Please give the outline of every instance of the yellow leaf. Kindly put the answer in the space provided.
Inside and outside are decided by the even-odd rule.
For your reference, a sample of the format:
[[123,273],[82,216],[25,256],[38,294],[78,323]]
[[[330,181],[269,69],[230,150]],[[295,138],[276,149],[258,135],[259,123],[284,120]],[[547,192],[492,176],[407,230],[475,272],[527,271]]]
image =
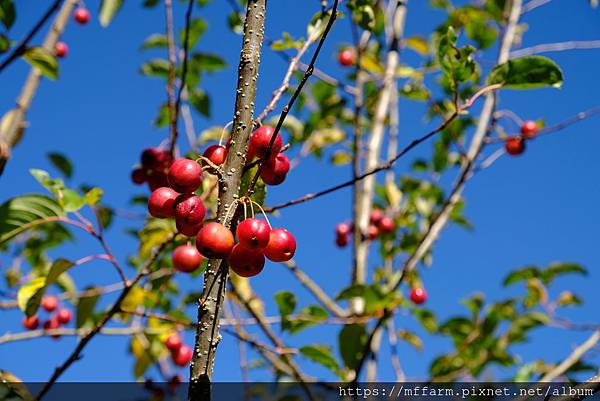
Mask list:
[[420,36],[412,36],[414,37],[407,38],[404,43],[406,47],[407,47],[422,55],[427,55],[429,52],[429,48],[426,39]]

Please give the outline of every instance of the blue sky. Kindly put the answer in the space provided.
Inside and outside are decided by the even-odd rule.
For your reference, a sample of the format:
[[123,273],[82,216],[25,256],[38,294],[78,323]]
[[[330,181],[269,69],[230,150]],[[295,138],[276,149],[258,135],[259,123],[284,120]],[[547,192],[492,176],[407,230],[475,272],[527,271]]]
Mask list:
[[[591,270],[591,276],[564,278],[556,288],[576,290],[585,301],[585,306],[568,314],[574,321],[597,321],[599,248],[597,230],[600,219],[600,188],[597,184],[600,160],[597,156],[600,145],[600,117],[534,141],[522,158],[503,158],[468,183],[466,215],[475,226],[473,232],[451,227],[444,231],[435,249],[433,267],[424,271],[423,278],[429,294],[428,306],[444,317],[464,310],[459,300],[479,290],[493,300],[515,294],[516,289],[503,289],[499,282],[509,270],[527,264],[545,265],[553,261],[577,261]],[[14,195],[41,191],[27,170],[32,167],[51,169],[45,154],[57,150],[69,156],[76,165],[73,183],[91,183],[104,189],[106,202],[118,208],[128,207],[129,198],[142,190],[130,183],[129,174],[143,148],[159,144],[167,133],[151,126],[159,104],[166,98],[162,81],[147,79],[138,73],[139,66],[152,55],[140,53],[139,46],[148,35],[163,30],[163,9],[143,10],[137,2],[128,2],[108,29],[101,28],[95,19],[86,27],[70,24],[64,37],[70,48],[69,56],[61,62],[61,77],[57,82],[43,81],[28,116],[30,125],[0,181],[0,202]],[[284,210],[274,224],[287,227],[298,239],[297,263],[332,295],[349,283],[350,251],[333,247],[333,227],[350,216],[350,190],[344,190],[315,201]],[[565,70],[564,88],[501,93],[501,107],[512,109],[524,118],[544,118],[549,125],[600,104],[597,68],[600,63],[600,49],[549,54]],[[199,49],[221,54],[228,62],[228,69],[204,78],[203,86],[212,96],[212,119],[195,118],[196,129],[223,124],[232,117],[240,39],[225,27],[229,6],[217,1],[202,10],[210,28],[199,43]],[[524,16],[528,28],[522,46],[565,40],[600,39],[600,13],[589,8],[585,0],[557,0]],[[45,380],[76,344],[74,337],[55,341],[44,339],[0,345],[0,366],[27,380]],[[66,380],[130,381],[132,361],[127,355],[126,339],[106,336],[94,338],[82,357],[62,378]],[[270,191],[267,204],[276,204],[348,179],[349,168],[333,167],[309,158],[292,171],[285,184]],[[306,22],[318,8],[318,1],[281,0],[269,2],[267,35],[276,39],[284,30],[298,36],[304,35]],[[537,359],[558,360],[587,337],[586,333],[546,329],[518,350],[524,361]],[[266,301],[269,315],[277,313],[272,294],[281,289],[295,289],[302,305],[314,302],[280,265],[271,264],[251,283]],[[421,354],[402,344],[400,360],[410,378],[424,377],[430,360],[451,346],[446,339],[426,337],[426,348]],[[265,105],[287,68],[280,58],[267,49],[262,60],[257,105]],[[232,381],[241,379],[236,341],[225,335],[218,351],[215,380]],[[29,68],[20,60],[0,75],[0,111],[11,108]],[[347,18],[336,23],[317,66],[337,76],[342,73],[334,58],[339,43],[352,41]],[[425,132],[422,105],[400,100],[401,141],[404,145]],[[409,6],[407,35],[428,33],[444,16],[428,9],[423,1],[413,0]],[[88,283],[107,284],[117,280],[109,264],[91,263],[73,273],[81,289]],[[122,232],[130,223],[120,220],[108,231],[106,239],[123,262],[137,244]],[[288,340],[291,346],[334,342],[338,331],[316,328]],[[83,237],[53,254],[74,259],[99,251],[97,244]],[[21,36],[43,11],[37,6],[18,4],[18,21],[12,33]],[[1,331],[20,331],[20,312],[3,312]],[[316,365],[302,361],[302,366],[317,375],[326,373]],[[380,378],[393,379],[390,365],[382,363]],[[415,327],[410,318],[399,318],[398,326]],[[183,20],[183,5],[178,4],[176,18],[180,27]],[[413,154],[430,152],[430,142]],[[182,284],[200,289],[201,280]],[[407,161],[396,166],[399,173],[407,168]],[[95,0],[88,5],[95,14],[97,7]],[[185,340],[191,344],[194,336],[188,332]],[[494,60],[492,53],[485,53],[484,60]],[[414,56],[406,55],[407,62],[416,61]],[[264,371],[256,377],[269,379]]]

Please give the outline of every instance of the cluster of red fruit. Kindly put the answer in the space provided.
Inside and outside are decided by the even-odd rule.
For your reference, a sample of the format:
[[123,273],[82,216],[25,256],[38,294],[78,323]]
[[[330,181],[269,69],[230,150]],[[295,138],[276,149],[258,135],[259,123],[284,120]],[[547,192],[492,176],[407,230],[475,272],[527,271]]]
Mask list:
[[174,217],[178,232],[189,237],[196,237],[196,247],[189,245],[178,246],[173,253],[173,265],[178,271],[193,272],[199,267],[203,257],[210,258],[228,259],[230,267],[238,274],[244,277],[250,277],[260,273],[264,266],[265,256],[274,262],[290,261],[295,251],[296,245],[294,237],[286,230],[282,228],[271,229],[268,223],[258,218],[247,218],[239,224],[236,231],[238,241],[236,245],[232,232],[225,226],[217,222],[204,223],[206,209],[200,197],[194,194],[201,184],[202,169],[198,163],[190,159],[180,158],[173,162],[167,174],[167,185],[154,190],[149,198],[148,209],[150,214],[157,218],[167,218]]
[[[260,176],[265,184],[270,185],[279,185],[284,181],[290,169],[290,164],[289,160],[285,154],[281,152],[283,147],[283,140],[280,134],[277,134],[273,143],[270,156],[265,163]],[[272,126],[263,125],[254,131],[250,138],[246,159],[246,163],[250,162],[255,158],[261,158],[265,157],[270,143],[275,130]],[[216,165],[220,165],[225,161],[230,143],[230,138],[226,147],[221,145],[212,145],[205,150],[203,156],[209,159]]]
[[505,140],[505,149],[508,154],[514,156],[522,154],[525,150],[525,141],[529,140],[534,138],[538,132],[539,128],[536,122],[531,120],[528,120],[523,123],[520,128],[520,135],[516,136],[511,136]]
[[[386,216],[384,212],[380,209],[373,209],[370,216],[370,223],[366,235],[369,240],[374,240],[382,234],[386,234],[394,232],[395,228],[394,220],[390,217]],[[336,245],[339,247],[345,247],[349,242],[349,240],[354,228],[353,223],[341,223],[336,226]]]
[[[90,18],[90,14],[88,10],[84,7],[80,6],[75,11],[73,15],[74,20],[79,24],[84,25],[88,23]],[[57,42],[54,48],[56,57],[61,58],[65,58],[68,52],[68,47],[66,43],[62,42]]]
[[[46,330],[58,329],[61,325],[67,325],[72,320],[72,313],[69,309],[63,308],[57,309],[59,305],[58,299],[54,296],[45,296],[42,300],[41,305],[43,309],[49,313],[52,313],[48,319],[44,322],[43,327]],[[25,316],[22,323],[25,329],[34,330],[38,328],[40,320],[37,314],[30,317]],[[53,335],[52,338],[59,338],[59,335]]]
[[173,333],[165,339],[164,344],[170,352],[173,363],[180,367],[184,367],[191,361],[193,354],[191,347],[184,344],[182,339],[177,333]]
[[148,183],[150,189],[154,190],[158,188],[168,186],[167,174],[173,162],[173,159],[168,151],[158,148],[148,148],[143,151],[140,158],[141,166],[134,169],[131,174],[131,178],[134,183],[138,185]]

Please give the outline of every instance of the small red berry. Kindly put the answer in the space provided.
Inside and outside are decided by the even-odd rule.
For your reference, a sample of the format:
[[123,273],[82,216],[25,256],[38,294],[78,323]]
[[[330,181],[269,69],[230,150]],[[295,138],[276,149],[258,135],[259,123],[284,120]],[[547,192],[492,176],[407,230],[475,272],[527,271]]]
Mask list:
[[349,235],[340,235],[336,236],[336,245],[341,248],[342,248],[348,245],[349,241]]
[[204,256],[208,258],[225,258],[230,254],[234,244],[234,237],[230,230],[221,224],[216,222],[211,222],[201,228],[196,237],[196,245],[199,252]]
[[378,224],[381,219],[385,216],[383,211],[380,209],[373,209],[371,212],[370,219],[370,223],[373,224]]
[[525,149],[525,143],[521,137],[511,137],[505,140],[505,148],[506,152],[510,155],[515,156],[519,155],[523,153]]
[[181,367],[185,367],[191,360],[193,355],[192,354],[192,349],[186,345],[182,345],[177,351],[173,353],[172,358],[173,356],[173,362],[177,365]]
[[[58,321],[56,316],[52,316],[51,318],[46,321],[45,321],[43,326],[44,330],[49,330],[58,329],[60,325]],[[55,339],[57,339],[61,336],[57,334],[53,334],[51,337]]]
[[141,156],[141,160],[142,166],[148,168],[156,170],[160,170],[169,167],[172,163],[172,158],[169,152],[165,150],[158,148],[147,148],[142,152]]
[[425,289],[423,288],[417,287],[419,288],[412,288],[410,294],[410,298],[412,302],[418,305],[422,304],[426,301],[427,297],[427,293]]
[[55,45],[55,53],[56,57],[60,58],[64,58],[67,55],[68,51],[68,47],[66,43],[62,42],[57,42]]
[[289,160],[286,155],[282,153],[277,153],[274,157],[272,156],[265,164],[260,176],[267,185],[278,185],[282,183],[285,179],[288,172],[290,168],[290,164]]
[[262,249],[266,247],[269,242],[269,237],[271,229],[266,221],[256,218],[248,218],[239,223],[236,230],[236,235],[240,245],[248,249]]
[[82,25],[87,24],[90,18],[90,14],[88,10],[86,8],[82,7],[78,7],[75,11],[74,13],[74,17],[75,21]]
[[57,308],[58,304],[58,299],[54,296],[47,296],[43,297],[41,305],[47,312],[51,312],[55,310]]
[[377,226],[373,225],[369,225],[368,227],[367,234],[368,239],[373,240],[377,238],[379,236],[380,232],[379,228]]
[[176,159],[171,166],[168,173],[168,178],[170,186],[176,191],[182,193],[192,193],[201,185],[201,176],[202,170],[198,163],[192,160],[184,158]]
[[148,183],[151,190],[154,191],[159,188],[166,187],[170,188],[169,185],[166,173],[158,170],[150,170],[148,177]]
[[226,159],[227,153],[227,148],[221,145],[211,145],[204,151],[203,156],[207,158],[216,165],[222,165]]
[[172,258],[175,269],[181,272],[190,273],[198,269],[202,260],[202,256],[199,252],[194,246],[190,245],[181,245],[174,249]]
[[[263,125],[253,132],[248,147],[248,153],[247,160],[251,160],[255,157],[262,157],[265,155],[271,140],[271,138],[275,130],[272,126]],[[279,154],[283,145],[283,141],[281,135],[277,134],[271,150],[271,155],[275,155]]]
[[288,231],[282,228],[277,228],[272,230],[271,230],[269,242],[264,251],[265,256],[272,261],[277,262],[283,262],[288,261],[293,257],[296,250],[296,241],[292,234]]
[[200,197],[187,194],[189,195],[181,195],[176,198],[174,205],[174,215],[178,227],[182,227],[186,231],[191,233],[191,235],[181,232],[186,235],[191,236],[196,235],[203,223],[206,211],[205,207]]
[[538,127],[536,122],[532,120],[528,120],[524,122],[520,128],[520,131],[524,138],[528,139],[532,139],[536,135],[538,131]]
[[149,213],[154,217],[159,218],[166,218],[174,216],[174,205],[175,201],[179,194],[172,189],[168,187],[161,187],[153,191],[149,199],[148,206]]
[[338,58],[339,64],[345,67],[352,65],[353,63],[354,65],[354,53],[352,49],[344,49],[339,53]]
[[134,184],[140,185],[146,182],[147,181],[147,177],[146,172],[143,168],[137,168],[132,171],[131,175],[131,179]]
[[229,265],[234,272],[240,276],[246,278],[255,276],[262,271],[265,263],[265,257],[259,250],[246,248],[238,243],[234,247],[228,258]]
[[175,352],[179,350],[183,344],[182,338],[177,333],[173,333],[166,338],[164,342],[166,348],[170,350],[171,352]]
[[59,324],[67,324],[71,321],[72,317],[72,312],[68,309],[64,308],[60,308],[62,309],[59,309],[56,315],[56,318]]
[[39,319],[37,315],[34,315],[30,317],[25,316],[23,319],[22,323],[24,327],[25,328],[29,330],[35,330],[39,325]]
[[350,224],[346,223],[339,223],[336,227],[336,235],[339,236],[346,236],[350,234],[352,230],[352,228]]
[[377,226],[382,233],[392,233],[395,229],[395,224],[393,219],[389,217],[385,216],[381,218],[377,224]]

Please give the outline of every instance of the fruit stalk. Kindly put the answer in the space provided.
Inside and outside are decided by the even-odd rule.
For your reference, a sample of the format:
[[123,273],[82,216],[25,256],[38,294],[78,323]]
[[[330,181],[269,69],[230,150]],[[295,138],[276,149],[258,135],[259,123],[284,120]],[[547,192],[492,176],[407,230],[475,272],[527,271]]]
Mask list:
[[[236,207],[240,189],[241,177],[244,167],[248,142],[253,128],[254,101],[263,40],[266,9],[266,0],[249,0],[244,26],[243,43],[240,59],[234,116],[230,148],[219,178],[219,198],[217,215],[221,223],[230,229],[235,212],[227,213],[231,207]],[[228,275],[228,262],[218,259],[211,259],[205,273],[204,291],[198,303],[198,322],[194,354],[190,368],[189,400],[210,400],[210,382],[212,378],[215,354],[220,339],[219,326],[219,315],[222,308]]]

